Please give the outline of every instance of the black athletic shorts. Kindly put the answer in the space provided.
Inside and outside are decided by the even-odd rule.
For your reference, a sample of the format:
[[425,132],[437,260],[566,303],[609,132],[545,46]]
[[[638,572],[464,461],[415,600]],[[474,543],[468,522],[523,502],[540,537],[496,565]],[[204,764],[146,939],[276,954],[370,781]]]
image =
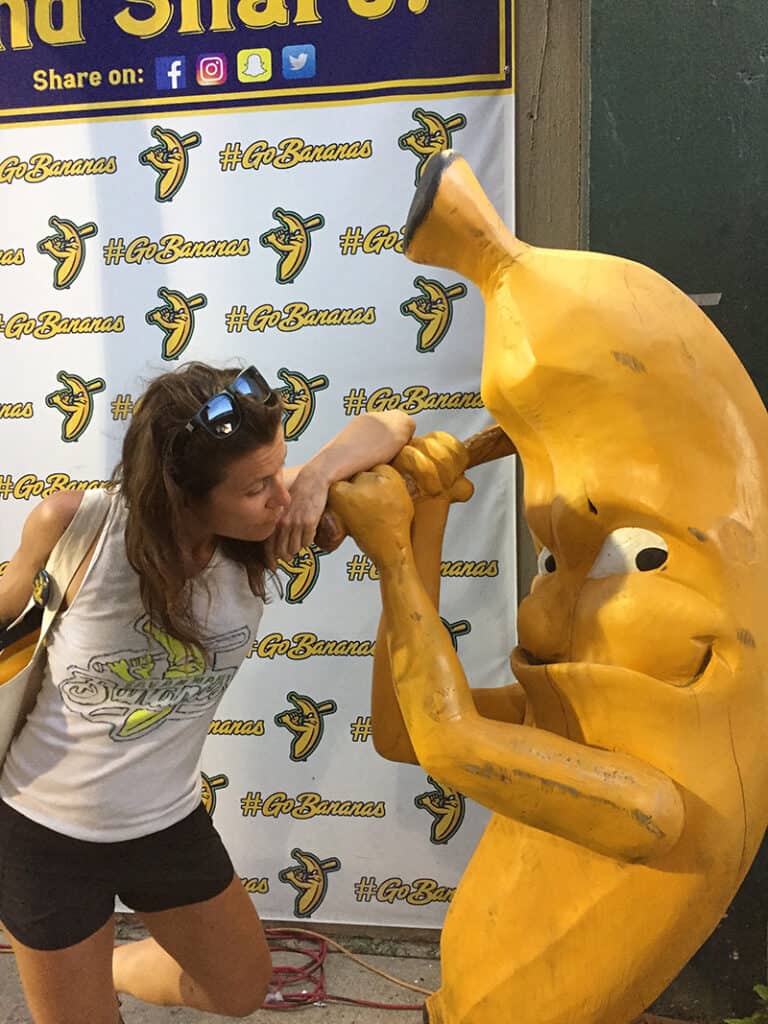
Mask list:
[[74,945],[96,932],[113,915],[115,896],[134,911],[156,912],[207,900],[221,893],[235,877],[232,864],[212,821],[202,805],[175,825],[143,837],[110,843],[90,842],[68,837],[35,823],[0,800],[0,920],[10,934],[26,946],[40,950],[54,950]]

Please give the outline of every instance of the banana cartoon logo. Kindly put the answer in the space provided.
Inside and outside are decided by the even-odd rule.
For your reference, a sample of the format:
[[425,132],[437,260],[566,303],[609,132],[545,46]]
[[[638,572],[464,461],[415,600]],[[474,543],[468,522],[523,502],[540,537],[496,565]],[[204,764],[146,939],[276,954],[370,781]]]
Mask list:
[[158,203],[171,201],[179,191],[186,177],[189,166],[188,150],[201,144],[200,133],[192,132],[182,137],[171,129],[154,126],[150,133],[159,143],[140,152],[138,159],[141,164],[152,166],[158,175],[155,186],[155,199]]
[[168,361],[178,359],[191,341],[195,325],[194,310],[207,306],[207,297],[201,293],[189,297],[180,292],[162,287],[157,292],[159,298],[163,299],[165,304],[148,311],[145,316],[146,322],[159,327],[163,331],[162,358]]
[[287,695],[287,699],[294,705],[293,709],[287,709],[275,716],[274,720],[277,725],[287,728],[293,735],[291,742],[290,759],[295,762],[306,761],[317,748],[323,736],[324,730],[323,716],[337,712],[337,704],[332,700],[327,700],[318,704],[311,697],[291,691]]
[[319,375],[309,379],[299,372],[281,368],[276,375],[285,382],[285,387],[277,389],[282,397],[284,412],[283,425],[285,440],[290,441],[298,439],[308,427],[315,413],[316,408],[315,391],[327,389],[330,380],[324,375]]
[[213,655],[213,664],[207,664],[201,648],[185,645],[155,625],[146,616],[134,622],[134,630],[142,639],[141,649],[126,649],[97,655],[84,665],[71,665],[60,690],[63,701],[70,710],[93,722],[103,722],[109,725],[109,738],[116,743],[137,740],[162,727],[164,722],[199,718],[212,712],[221,699],[240,663],[238,657],[251,645],[251,630],[246,626],[205,638],[205,646]]
[[452,148],[453,133],[466,127],[466,117],[460,113],[444,119],[440,114],[417,108],[411,113],[413,118],[422,126],[399,137],[398,142],[400,148],[414,153],[419,158],[414,181],[418,185],[425,163],[433,153]]
[[61,432],[61,439],[65,442],[73,442],[79,440],[90,422],[93,412],[93,395],[104,390],[106,386],[105,380],[99,377],[87,381],[78,375],[60,370],[55,377],[65,386],[46,395],[44,400],[48,406],[58,409],[64,416]]
[[465,814],[465,798],[453,788],[442,784],[430,776],[426,776],[433,789],[416,796],[414,800],[415,806],[428,812],[433,818],[430,834],[430,843],[437,845],[445,844],[456,834],[463,822]]
[[216,790],[222,788],[229,786],[229,780],[227,776],[223,774],[211,777],[201,772],[202,794],[202,803],[207,813],[212,817],[216,804]]
[[414,279],[414,283],[420,290],[423,295],[413,297],[401,304],[400,311],[403,316],[412,316],[420,324],[417,337],[417,352],[424,353],[434,351],[445,337],[453,318],[453,302],[467,295],[467,288],[462,282],[446,287],[436,280],[418,276]]
[[273,249],[279,256],[276,274],[276,279],[279,284],[288,284],[293,282],[305,266],[310,254],[311,246],[310,232],[323,227],[325,223],[324,217],[319,213],[303,219],[300,214],[277,207],[273,211],[273,217],[282,225],[260,235],[260,243],[263,247]]
[[84,240],[97,234],[98,230],[96,223],[88,222],[79,226],[67,219],[51,216],[48,222],[49,226],[54,229],[54,234],[41,239],[37,244],[37,248],[40,253],[49,255],[55,262],[53,285],[55,289],[60,290],[69,288],[81,271],[85,261],[85,249]]
[[452,623],[448,622],[445,618],[441,616],[441,620],[449,634],[455,651],[458,651],[458,637],[465,635],[471,632],[471,625],[468,620],[458,620]]
[[289,866],[278,873],[279,880],[292,886],[297,892],[294,907],[294,916],[307,919],[321,905],[327,895],[328,883],[328,874],[341,868],[340,859],[333,857],[322,861],[313,853],[294,848],[290,854],[297,862],[299,867]]
[[328,553],[312,544],[300,550],[292,561],[288,562],[282,559],[278,559],[278,567],[289,577],[289,582],[286,588],[285,599],[288,604],[299,604],[310,594],[319,577],[319,558]]

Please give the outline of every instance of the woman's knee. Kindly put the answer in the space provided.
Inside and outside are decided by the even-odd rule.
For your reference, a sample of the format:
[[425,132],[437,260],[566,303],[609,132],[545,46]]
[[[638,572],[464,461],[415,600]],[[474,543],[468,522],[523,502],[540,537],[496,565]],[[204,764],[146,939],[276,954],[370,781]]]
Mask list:
[[262,1008],[269,986],[269,976],[251,980],[246,984],[237,987],[225,994],[220,994],[219,998],[214,1000],[215,1012],[223,1016],[228,1016],[238,1018],[245,1018]]
[[257,960],[252,960],[246,975],[235,981],[230,980],[225,989],[218,986],[215,993],[207,992],[208,998],[214,1007],[213,1011],[221,1015],[239,1018],[248,1016],[262,1008],[272,977],[272,962],[269,952],[264,956],[259,956]]

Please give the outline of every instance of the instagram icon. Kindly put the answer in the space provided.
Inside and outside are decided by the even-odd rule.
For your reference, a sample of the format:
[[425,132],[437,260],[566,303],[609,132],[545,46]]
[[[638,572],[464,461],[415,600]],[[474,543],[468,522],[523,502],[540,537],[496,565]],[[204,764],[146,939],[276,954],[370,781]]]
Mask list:
[[196,80],[198,85],[205,87],[223,85],[227,80],[227,60],[225,54],[204,54],[197,57],[196,65]]

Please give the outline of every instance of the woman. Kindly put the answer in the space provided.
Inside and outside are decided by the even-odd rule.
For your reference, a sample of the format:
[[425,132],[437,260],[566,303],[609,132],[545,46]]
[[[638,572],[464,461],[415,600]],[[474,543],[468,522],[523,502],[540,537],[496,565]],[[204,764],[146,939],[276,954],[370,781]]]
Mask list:
[[[245,1016],[261,1006],[271,975],[270,957],[259,919],[200,800],[199,755],[217,703],[255,638],[265,596],[265,574],[278,557],[288,559],[312,540],[332,482],[392,458],[411,437],[414,421],[398,411],[357,417],[307,464],[288,471],[279,397],[254,368],[218,370],[199,362],[153,380],[138,405],[126,434],[105,525],[67,590],[65,607],[48,636],[46,674],[38,701],[10,750],[0,777],[0,917],[14,949],[26,997],[36,1024],[112,1024],[119,1019],[115,990],[161,1005],[183,1005],[231,1016]],[[0,623],[10,623],[27,605],[34,577],[75,515],[82,494],[62,491],[42,501],[26,520],[20,547],[0,581]],[[114,896],[137,911],[152,937],[112,949]]]

